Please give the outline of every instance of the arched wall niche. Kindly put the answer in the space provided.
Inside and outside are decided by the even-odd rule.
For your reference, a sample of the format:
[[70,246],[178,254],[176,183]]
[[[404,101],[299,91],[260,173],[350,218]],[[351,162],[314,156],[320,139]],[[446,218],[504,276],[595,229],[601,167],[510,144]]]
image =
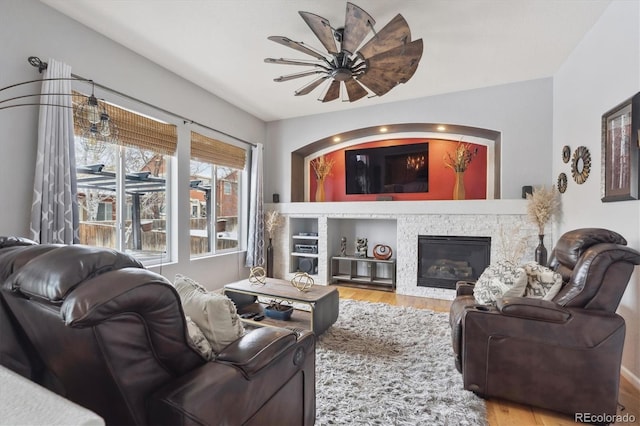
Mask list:
[[402,124],[381,125],[357,129],[332,135],[311,143],[296,150],[291,153],[291,202],[305,202],[305,188],[308,188],[308,160],[324,153],[366,141],[373,141],[391,138],[432,138],[456,140],[462,140],[488,146],[487,171],[487,179],[491,186],[487,191],[487,199],[501,199],[500,184],[501,134],[497,131],[474,127],[453,124],[433,123],[400,123]]

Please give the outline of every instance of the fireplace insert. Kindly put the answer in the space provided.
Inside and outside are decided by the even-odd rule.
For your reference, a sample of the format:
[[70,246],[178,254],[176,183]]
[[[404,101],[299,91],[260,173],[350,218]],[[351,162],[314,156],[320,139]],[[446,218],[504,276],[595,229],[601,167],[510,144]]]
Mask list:
[[419,235],[418,240],[418,273],[417,286],[455,289],[456,282],[461,280],[474,281],[479,277],[490,262],[490,255],[491,237],[463,236],[427,236]]

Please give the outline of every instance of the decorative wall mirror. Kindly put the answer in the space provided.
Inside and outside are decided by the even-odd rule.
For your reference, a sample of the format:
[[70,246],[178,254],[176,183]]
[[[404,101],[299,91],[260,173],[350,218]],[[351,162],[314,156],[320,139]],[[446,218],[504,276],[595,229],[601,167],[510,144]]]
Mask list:
[[564,163],[568,163],[570,161],[571,157],[571,150],[569,146],[567,145],[565,145],[562,150],[562,159]]
[[560,173],[558,177],[557,184],[557,188],[560,193],[564,193],[566,191],[567,187],[567,175],[564,173]]
[[579,146],[575,151],[573,155],[571,167],[572,172],[572,176],[576,183],[581,184],[585,182],[589,176],[591,164],[591,158],[589,150],[584,146]]

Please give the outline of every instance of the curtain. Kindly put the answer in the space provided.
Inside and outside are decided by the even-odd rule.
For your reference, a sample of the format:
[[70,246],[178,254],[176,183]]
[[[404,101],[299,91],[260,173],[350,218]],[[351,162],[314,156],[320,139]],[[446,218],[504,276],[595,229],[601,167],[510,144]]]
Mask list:
[[31,239],[41,243],[51,243],[72,244],[78,241],[78,216],[76,183],[73,117],[71,90],[71,66],[50,58],[43,79],[55,79],[42,82],[38,129],[37,155],[35,168],[33,202],[31,212]]
[[247,251],[245,266],[249,267],[260,266],[264,264],[264,254],[263,250],[264,244],[264,229],[263,188],[263,144],[259,144],[252,148],[251,161],[250,203],[249,208],[249,221]]

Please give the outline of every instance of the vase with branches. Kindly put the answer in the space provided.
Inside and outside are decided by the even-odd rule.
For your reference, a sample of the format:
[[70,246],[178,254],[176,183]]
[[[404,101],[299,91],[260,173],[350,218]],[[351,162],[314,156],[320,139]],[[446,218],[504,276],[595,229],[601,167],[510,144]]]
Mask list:
[[455,178],[453,196],[454,200],[465,199],[464,177],[464,173],[473,159],[478,154],[478,148],[469,143],[463,143],[461,140],[456,147],[455,151],[447,153],[444,158],[444,162],[445,166],[452,169],[455,174]]
[[317,182],[315,201],[324,201],[325,197],[324,182],[327,176],[330,176],[335,160],[323,155],[313,160],[311,160],[310,164],[314,171],[316,178],[316,184]]
[[273,258],[273,249],[272,240],[275,236],[275,232],[282,225],[283,219],[279,212],[275,210],[271,210],[264,213],[264,224],[265,230],[269,237],[269,241],[266,250],[266,276],[272,278],[274,277]]
[[559,194],[553,185],[548,189],[543,186],[534,188],[531,194],[527,194],[527,213],[530,220],[537,226],[538,230],[539,243],[535,252],[535,260],[541,265],[546,266],[547,258],[547,251],[543,243],[546,224],[556,218],[560,210],[560,205]]

